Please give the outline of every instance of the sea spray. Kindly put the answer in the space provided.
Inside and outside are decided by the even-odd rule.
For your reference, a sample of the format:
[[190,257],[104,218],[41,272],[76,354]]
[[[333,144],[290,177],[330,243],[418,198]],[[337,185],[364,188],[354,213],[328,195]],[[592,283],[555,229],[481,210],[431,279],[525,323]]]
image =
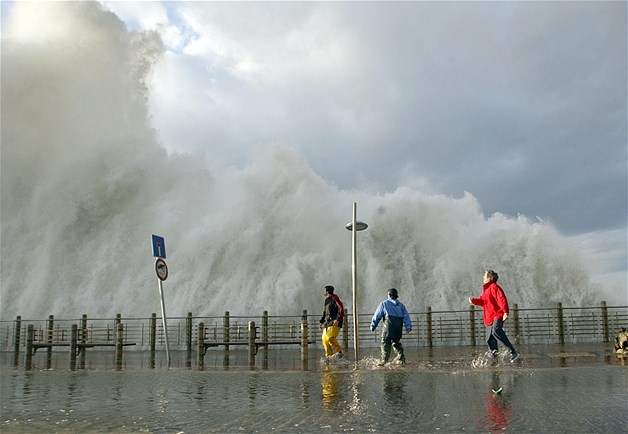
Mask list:
[[496,214],[487,218],[470,192],[459,198],[430,194],[404,187],[382,195],[342,190],[316,174],[296,149],[286,144],[272,144],[258,151],[247,166],[211,173],[199,156],[167,154],[149,121],[147,76],[162,50],[157,34],[128,31],[117,17],[91,2],[26,2],[13,5],[2,34],[1,318],[77,317],[86,312],[90,317],[146,316],[159,311],[159,298],[150,242],[153,233],[166,237],[170,274],[163,286],[169,315],[221,315],[227,310],[234,314],[299,314],[304,309],[317,314],[322,305],[324,284],[332,284],[351,310],[351,234],[344,227],[351,219],[352,202],[358,202],[358,217],[370,226],[358,235],[358,264],[361,313],[372,311],[393,285],[410,311],[468,308],[467,297],[480,292],[483,268],[497,269],[511,302],[523,307],[548,307],[559,301],[571,307],[597,301],[578,252],[549,223]]

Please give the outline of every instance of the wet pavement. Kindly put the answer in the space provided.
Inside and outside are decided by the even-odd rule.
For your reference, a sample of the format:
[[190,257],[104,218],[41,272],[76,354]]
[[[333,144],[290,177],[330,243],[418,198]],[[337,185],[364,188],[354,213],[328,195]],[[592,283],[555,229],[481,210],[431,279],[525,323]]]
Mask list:
[[67,370],[67,354],[56,355],[52,369],[41,369],[42,357],[35,361],[37,368],[30,372],[4,364],[10,358],[3,355],[0,373],[1,430],[8,433],[41,430],[48,432],[171,432],[175,433],[232,432],[305,432],[387,432],[420,433],[447,432],[527,432],[628,433],[628,372],[625,361],[616,357],[609,344],[520,346],[520,360],[510,363],[504,351],[493,367],[482,347],[444,348],[406,348],[407,364],[377,367],[378,348],[361,348],[361,360],[356,367],[349,350],[345,357],[324,364],[320,349],[310,349],[308,360],[304,367],[297,349],[271,349],[266,353],[260,350],[253,367],[248,362],[246,351],[208,350],[203,370],[186,367],[185,352],[174,352],[171,368],[167,370],[161,361],[154,370],[146,367],[145,352],[125,352],[125,367],[121,372],[114,369],[109,353],[91,353],[85,371]]

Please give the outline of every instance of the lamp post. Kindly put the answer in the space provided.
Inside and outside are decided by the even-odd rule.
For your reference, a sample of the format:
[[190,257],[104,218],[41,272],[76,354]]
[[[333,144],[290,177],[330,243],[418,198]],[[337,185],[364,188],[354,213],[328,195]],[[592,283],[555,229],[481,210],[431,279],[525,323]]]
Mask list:
[[345,227],[352,232],[352,278],[353,312],[354,347],[354,352],[355,362],[357,363],[359,359],[359,333],[358,310],[358,294],[357,271],[357,252],[356,246],[357,236],[356,238],[357,231],[365,230],[368,226],[366,223],[356,220],[357,212],[357,204],[355,201],[353,205],[352,222],[348,223]]

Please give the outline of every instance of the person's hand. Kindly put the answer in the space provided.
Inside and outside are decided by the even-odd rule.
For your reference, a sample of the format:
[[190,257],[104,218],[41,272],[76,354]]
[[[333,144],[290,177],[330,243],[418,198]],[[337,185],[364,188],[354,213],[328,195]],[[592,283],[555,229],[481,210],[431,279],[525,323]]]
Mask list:
[[470,296],[468,299],[468,300],[470,304],[473,304]]
[[319,324],[319,329],[322,330],[324,329],[322,328],[324,328],[322,323]]
[[503,321],[506,321],[508,317],[508,313],[504,313],[503,316]]
[[370,327],[371,332],[374,332],[375,331],[375,327]]
[[410,333],[411,332],[411,328],[406,328],[406,333]]
[[338,326],[338,320],[334,320],[332,324],[335,326]]

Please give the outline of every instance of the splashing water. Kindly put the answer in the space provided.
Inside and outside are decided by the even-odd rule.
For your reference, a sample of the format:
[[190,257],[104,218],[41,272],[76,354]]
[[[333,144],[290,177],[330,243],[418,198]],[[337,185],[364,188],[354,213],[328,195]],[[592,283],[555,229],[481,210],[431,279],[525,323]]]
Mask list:
[[233,314],[300,314],[302,309],[317,313],[322,306],[322,287],[331,283],[351,310],[351,234],[343,227],[351,218],[351,202],[358,201],[358,216],[370,226],[358,235],[360,312],[370,312],[394,285],[410,311],[419,312],[429,305],[437,309],[467,309],[467,296],[480,293],[483,268],[497,269],[510,301],[523,308],[551,305],[559,301],[572,306],[590,303],[595,298],[578,252],[548,223],[496,214],[487,219],[472,194],[457,198],[429,194],[403,187],[384,195],[341,190],[314,173],[298,152],[288,146],[272,145],[258,154],[247,167],[212,174],[194,155],[168,155],[149,124],[147,76],[163,50],[157,34],[129,32],[116,16],[89,2],[28,2],[15,4],[3,32],[1,207],[2,234],[1,317],[6,320],[18,314],[26,318],[57,316],[147,316],[160,309],[150,241],[151,233],[165,237],[170,275],[164,286],[169,315],[222,315],[226,309]]

